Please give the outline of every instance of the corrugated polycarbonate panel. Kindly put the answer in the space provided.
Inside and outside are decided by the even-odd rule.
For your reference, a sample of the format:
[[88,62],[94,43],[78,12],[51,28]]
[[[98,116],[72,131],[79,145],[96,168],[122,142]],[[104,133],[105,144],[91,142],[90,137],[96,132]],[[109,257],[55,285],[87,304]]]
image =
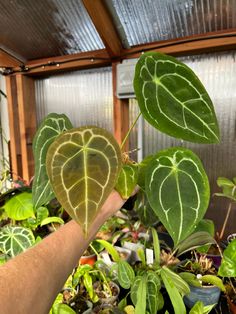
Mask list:
[[[210,208],[207,213],[208,217],[213,218],[216,224],[218,231],[223,223],[224,216],[225,216],[228,204],[227,200],[217,197],[213,197],[213,193],[220,191],[216,184],[216,179],[221,176],[231,178],[236,177],[236,87],[236,52],[197,56],[193,57],[181,58],[198,76],[204,85],[210,96],[214,104],[221,132],[221,140],[220,144],[204,145],[206,144],[194,144],[175,139],[160,132],[144,121],[143,126],[143,155],[146,156],[157,152],[163,149],[174,146],[183,146],[191,149],[199,156],[203,163],[209,178],[211,187],[211,195],[212,195]],[[236,211],[233,211],[227,227],[228,232],[235,232],[235,227]],[[135,105],[134,100],[131,100],[132,106]],[[134,110],[138,110],[134,106]]]
[[81,0],[45,0],[41,1],[35,0],[11,0],[13,1],[0,0],[0,43],[17,54],[28,60],[32,59],[77,53],[83,51],[88,51],[105,48]]
[[236,27],[236,0],[144,0],[112,0],[113,5],[118,15],[126,34],[128,41],[131,46],[155,41],[173,39],[198,34],[234,28]]
[[111,68],[100,68],[102,69],[80,71],[54,76],[44,79],[40,79],[36,80],[36,95],[37,117],[38,124],[47,114],[53,112],[66,114],[70,119],[75,128],[76,127],[87,125],[96,125],[107,129],[112,132],[113,130],[113,104],[112,85]]

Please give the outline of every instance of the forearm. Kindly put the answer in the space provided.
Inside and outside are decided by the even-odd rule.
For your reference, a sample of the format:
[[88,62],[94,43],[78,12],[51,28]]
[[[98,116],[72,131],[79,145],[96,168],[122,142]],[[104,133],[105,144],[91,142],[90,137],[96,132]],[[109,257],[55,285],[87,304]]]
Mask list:
[[[13,259],[4,265],[0,267],[0,308],[1,314],[9,314],[13,313],[24,314],[32,313],[37,314],[47,314],[56,296],[63,286],[64,283],[71,272],[78,262],[79,258],[92,240],[100,227],[110,215],[123,205],[123,201],[118,195],[113,193],[112,202],[104,204],[103,209],[95,220],[90,229],[88,238],[85,238],[80,227],[76,222],[72,221],[62,227],[39,243],[39,244]],[[112,206],[115,208],[108,208]]]

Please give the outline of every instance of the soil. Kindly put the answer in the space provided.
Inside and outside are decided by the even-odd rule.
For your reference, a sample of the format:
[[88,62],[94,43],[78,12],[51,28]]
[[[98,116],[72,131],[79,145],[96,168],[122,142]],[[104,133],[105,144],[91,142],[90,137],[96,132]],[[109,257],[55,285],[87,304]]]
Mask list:
[[[100,282],[96,282],[94,285],[94,288],[96,293],[100,299],[105,299],[111,297],[107,291],[104,291],[104,290]],[[110,282],[109,284],[112,294],[112,296],[114,296],[118,295],[119,292],[116,286],[111,284]]]

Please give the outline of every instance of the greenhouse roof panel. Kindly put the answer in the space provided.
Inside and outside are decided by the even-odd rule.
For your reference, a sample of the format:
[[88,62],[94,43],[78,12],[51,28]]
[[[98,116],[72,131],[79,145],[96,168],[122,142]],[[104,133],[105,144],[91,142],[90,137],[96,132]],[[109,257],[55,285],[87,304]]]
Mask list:
[[153,42],[162,40],[166,40],[201,34],[228,29],[236,28],[236,0],[144,0],[112,0],[113,5],[124,29],[130,46]]
[[7,47],[8,51],[13,51],[24,59],[29,60],[46,57],[58,56],[63,55],[95,50],[105,48],[88,14],[83,5],[81,0],[46,0],[42,1],[34,0],[23,0],[19,1],[15,0],[10,1],[0,0],[0,30],[0,42],[3,47]]

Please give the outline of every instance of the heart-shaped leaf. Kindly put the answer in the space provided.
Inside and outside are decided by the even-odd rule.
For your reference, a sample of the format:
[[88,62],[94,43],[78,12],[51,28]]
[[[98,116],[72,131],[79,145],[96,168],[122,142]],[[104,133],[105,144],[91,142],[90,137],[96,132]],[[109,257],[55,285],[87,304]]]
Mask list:
[[13,219],[14,220],[22,220],[26,219],[30,217],[34,217],[34,210],[32,200],[32,194],[27,192],[23,192],[14,196],[7,201],[4,206],[4,208],[9,218]]
[[6,226],[2,228],[1,227],[0,236],[0,251],[1,251],[5,254],[11,257],[13,257],[24,251],[35,243],[35,239],[33,234],[31,230],[21,227],[10,226]]
[[49,178],[57,199],[74,220],[79,223],[86,235],[89,227],[108,196],[114,187],[121,168],[121,152],[118,144],[112,135],[105,130],[100,128],[91,126],[92,127],[83,127],[70,130],[57,137],[50,147],[47,154],[47,170]]
[[123,165],[121,170],[115,187],[123,199],[128,199],[131,195],[134,189],[137,184],[138,176],[138,166],[137,164],[133,164],[129,163],[131,164],[125,164]]
[[32,190],[34,207],[37,208],[48,203],[52,199],[54,198],[54,194],[50,185],[48,177],[46,170],[46,156],[48,148],[58,135],[65,131],[70,129],[73,127],[71,123],[67,117],[63,114],[51,113],[43,120],[34,138],[33,144],[33,148],[35,164],[35,172]]
[[219,130],[217,121],[212,102],[204,87],[193,71],[183,63],[170,56],[155,52],[148,52],[141,56],[136,66],[134,82],[134,88],[140,109],[144,117],[152,126],[165,133],[174,137],[183,139],[191,142],[206,143],[219,143]]
[[236,277],[236,239],[235,239],[231,242],[230,242],[226,248],[223,253],[223,258],[219,269],[218,274],[219,275],[223,277]]
[[150,163],[147,170],[145,183],[148,200],[151,206],[173,239],[176,246],[181,241],[191,234],[198,223],[203,217],[207,209],[210,196],[209,184],[207,176],[200,160],[192,151],[178,147],[162,151],[157,154]]

